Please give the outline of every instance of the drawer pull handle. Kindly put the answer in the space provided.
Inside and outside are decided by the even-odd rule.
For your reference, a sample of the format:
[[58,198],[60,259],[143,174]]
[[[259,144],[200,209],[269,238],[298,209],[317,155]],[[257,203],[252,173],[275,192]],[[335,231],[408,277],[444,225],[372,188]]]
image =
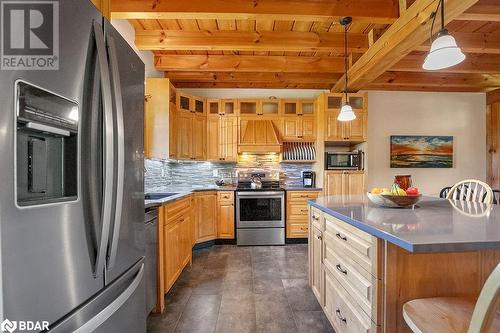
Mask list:
[[347,270],[342,269],[342,266],[339,264],[336,265],[337,270],[344,274],[345,275],[347,275],[348,271],[347,273]]
[[303,210],[302,208],[301,212],[303,213],[307,213],[309,211],[307,210]]
[[347,237],[343,236],[338,232],[336,233],[336,237],[344,241],[347,241]]
[[319,221],[319,217],[318,217],[314,215],[313,214],[312,218],[317,221]]
[[322,236],[318,235],[315,235],[315,238],[319,239],[317,240],[322,240]]
[[340,309],[336,309],[336,315],[339,319],[341,321],[346,324],[347,324],[347,320],[346,318],[342,316]]

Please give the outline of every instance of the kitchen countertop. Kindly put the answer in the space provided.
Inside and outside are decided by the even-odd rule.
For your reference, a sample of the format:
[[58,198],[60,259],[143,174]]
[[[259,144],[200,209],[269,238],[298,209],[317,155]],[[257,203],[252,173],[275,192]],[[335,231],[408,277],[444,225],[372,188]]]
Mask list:
[[500,249],[500,206],[443,199],[431,197],[423,197],[415,209],[407,208],[384,208],[373,205],[365,195],[345,197],[340,196],[322,197],[315,200],[310,200],[309,204],[328,214],[372,235],[390,242],[408,251],[418,253],[435,252],[476,251],[486,249]]
[[[220,186],[212,185],[214,186],[198,187],[185,187],[177,188],[174,190],[166,192],[159,192],[162,193],[176,193],[175,195],[169,196],[162,199],[150,200],[145,200],[145,207],[148,208],[162,205],[182,198],[186,196],[195,192],[208,191],[236,191],[236,186],[232,185]],[[318,187],[310,188],[306,188],[302,186],[285,186],[285,191],[320,191],[323,189]]]
[[[232,191],[236,190],[236,187],[232,185],[223,186],[219,186],[213,185],[214,186],[198,187],[187,187],[177,188],[174,190],[166,192],[158,192],[161,193],[176,193],[176,194],[161,199],[149,200],[145,200],[145,207],[148,208],[162,205],[182,198],[191,194],[195,192],[210,191]],[[153,194],[156,192],[151,192],[149,193]]]
[[285,190],[288,191],[322,191],[322,188],[316,187],[312,187],[294,186],[285,186]]

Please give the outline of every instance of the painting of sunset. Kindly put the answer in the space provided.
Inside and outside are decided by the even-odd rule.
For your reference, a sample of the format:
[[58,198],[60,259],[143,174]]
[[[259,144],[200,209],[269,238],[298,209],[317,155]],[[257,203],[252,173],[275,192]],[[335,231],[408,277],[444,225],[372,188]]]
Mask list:
[[391,136],[391,168],[453,168],[453,136]]

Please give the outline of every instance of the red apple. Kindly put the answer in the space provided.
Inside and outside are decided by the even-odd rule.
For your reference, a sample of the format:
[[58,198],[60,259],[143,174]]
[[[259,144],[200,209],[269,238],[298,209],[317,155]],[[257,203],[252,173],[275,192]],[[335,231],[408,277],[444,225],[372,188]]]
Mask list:
[[409,187],[406,191],[407,195],[418,195],[419,193],[419,192],[418,188],[414,187]]

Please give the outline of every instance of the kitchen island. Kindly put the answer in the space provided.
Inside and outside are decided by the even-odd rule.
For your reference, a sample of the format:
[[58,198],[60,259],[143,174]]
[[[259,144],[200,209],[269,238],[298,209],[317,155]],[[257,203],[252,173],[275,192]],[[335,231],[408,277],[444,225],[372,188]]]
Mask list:
[[312,289],[337,332],[411,332],[404,322],[402,315],[402,307],[405,302],[416,298],[442,296],[454,296],[477,297],[487,277],[500,261],[500,206],[424,197],[415,209],[380,208],[374,205],[364,196],[335,197],[322,197],[310,202],[309,249],[309,278]]

